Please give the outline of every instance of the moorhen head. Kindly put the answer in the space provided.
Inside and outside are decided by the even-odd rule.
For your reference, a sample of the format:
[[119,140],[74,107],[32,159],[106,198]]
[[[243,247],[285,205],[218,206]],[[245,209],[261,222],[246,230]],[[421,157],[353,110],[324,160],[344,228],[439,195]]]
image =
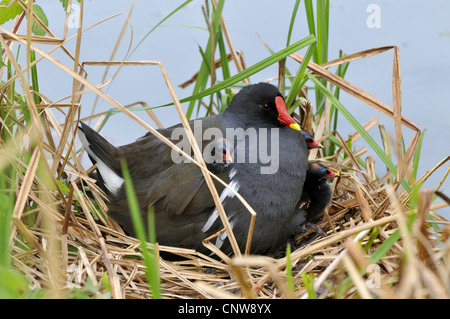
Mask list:
[[[308,147],[300,127],[287,112],[283,96],[273,85],[264,83],[245,86],[233,99],[224,113],[189,121],[194,133],[203,136],[207,130],[215,129],[223,133],[224,140],[216,135],[214,151],[210,153],[215,160],[207,164],[209,169],[241,195],[257,213],[252,240],[251,253],[265,253],[286,244],[295,231],[292,227],[297,205],[303,196],[297,190],[303,189],[308,167]],[[171,148],[150,133],[130,144],[115,147],[88,126],[81,122],[79,136],[91,160],[97,164],[97,178],[101,188],[109,194],[108,214],[117,221],[128,234],[135,235],[123,185],[120,160],[124,159],[128,166],[144,220],[150,206],[154,206],[156,238],[160,245],[188,248],[207,254],[212,252],[203,246],[202,241],[221,230],[223,226],[208,187],[201,171],[196,165],[188,162],[174,162]],[[241,252],[245,248],[251,215],[235,194],[214,180],[216,187]],[[215,243],[226,255],[233,252],[226,231],[215,239]],[[240,129],[246,133],[254,131],[255,139],[230,137],[226,136],[227,131]],[[180,129],[181,125],[157,130],[164,136],[176,143],[173,136],[174,131]],[[237,150],[243,150],[248,154],[259,154],[254,162],[246,156],[245,161],[238,161]],[[267,154],[271,154],[275,169],[269,173],[261,173],[267,165]],[[199,145],[203,152],[211,140],[201,140]],[[267,147],[265,157],[261,155],[262,146]],[[201,132],[195,132],[200,126]]]
[[[300,126],[288,113],[284,98],[277,88],[269,83],[262,82],[254,85],[249,85],[245,87],[235,96],[230,104],[224,112],[224,117],[232,116],[235,121],[239,122],[241,128],[254,127],[279,127],[286,126],[299,131],[301,130]],[[245,112],[245,116],[241,115]]]
[[319,148],[324,148],[322,147],[324,146],[317,142],[309,131],[303,129],[302,128],[301,133],[305,139],[308,149]]
[[233,162],[233,148],[230,142],[228,142],[226,138],[219,138],[208,144],[208,148],[205,148],[203,154],[204,160],[207,167],[212,173],[216,174],[222,172],[228,164]]

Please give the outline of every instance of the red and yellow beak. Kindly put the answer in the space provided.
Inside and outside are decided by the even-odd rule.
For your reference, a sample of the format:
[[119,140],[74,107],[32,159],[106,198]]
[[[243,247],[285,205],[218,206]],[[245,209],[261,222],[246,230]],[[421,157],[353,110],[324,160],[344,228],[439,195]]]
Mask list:
[[288,114],[286,105],[284,99],[280,96],[275,97],[275,102],[278,113],[278,119],[280,123],[291,128],[295,130],[301,131],[301,128],[299,124]]
[[309,148],[324,148],[323,145],[318,142],[314,139],[313,140],[309,145],[308,144]]
[[328,179],[332,179],[336,177],[338,177],[341,175],[337,172],[335,172],[328,170],[327,169],[327,174],[326,178]]
[[233,163],[233,160],[231,154],[229,150],[228,149],[224,155],[223,154],[224,158],[224,161],[227,163]]

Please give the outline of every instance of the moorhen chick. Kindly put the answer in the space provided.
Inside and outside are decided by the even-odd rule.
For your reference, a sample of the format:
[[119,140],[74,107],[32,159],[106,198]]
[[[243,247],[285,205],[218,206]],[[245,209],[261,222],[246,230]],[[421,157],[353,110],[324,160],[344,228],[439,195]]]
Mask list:
[[314,162],[308,164],[308,169],[301,197],[301,201],[299,203],[295,220],[295,226],[298,232],[304,231],[306,225],[310,224],[319,214],[323,212],[331,200],[332,193],[330,185],[328,183],[329,180],[340,175],[330,170],[322,164]]
[[305,139],[307,146],[308,149],[319,148],[323,148],[323,144],[322,146],[319,142],[317,142],[309,131],[302,129],[301,128],[301,133]]

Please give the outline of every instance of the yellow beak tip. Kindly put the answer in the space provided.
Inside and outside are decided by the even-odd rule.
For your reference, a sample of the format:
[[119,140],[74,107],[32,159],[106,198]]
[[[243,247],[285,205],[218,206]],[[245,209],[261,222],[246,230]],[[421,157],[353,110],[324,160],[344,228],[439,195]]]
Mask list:
[[297,123],[292,123],[294,124],[290,124],[289,127],[295,130],[301,131],[301,128],[299,124]]

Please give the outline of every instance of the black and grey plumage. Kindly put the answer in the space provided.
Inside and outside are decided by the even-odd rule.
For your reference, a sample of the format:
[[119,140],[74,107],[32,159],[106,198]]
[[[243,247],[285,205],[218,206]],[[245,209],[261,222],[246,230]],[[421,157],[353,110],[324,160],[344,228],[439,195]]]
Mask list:
[[298,232],[304,230],[306,224],[311,223],[319,214],[323,212],[330,202],[332,195],[332,191],[328,181],[338,176],[338,173],[331,171],[321,163],[314,163],[308,163],[308,169],[300,201],[298,207],[295,222]]
[[[251,253],[266,253],[287,243],[295,231],[293,221],[301,195],[298,189],[302,189],[306,178],[308,148],[299,126],[287,112],[284,98],[274,86],[266,83],[245,86],[235,97],[223,113],[189,122],[193,130],[200,123],[202,133],[209,128],[218,128],[232,145],[224,149],[232,149],[233,162],[209,168],[217,170],[216,174],[234,190],[239,192],[257,213],[256,222],[252,239]],[[191,163],[174,163],[170,148],[150,133],[127,145],[115,147],[86,125],[81,123],[80,138],[90,157],[97,166],[98,181],[110,196],[109,213],[130,235],[134,234],[120,170],[120,160],[125,158],[144,219],[150,205],[154,207],[157,241],[162,245],[190,248],[207,254],[211,252],[203,246],[202,241],[223,228],[213,200],[199,168]],[[251,215],[233,192],[216,182],[217,189],[239,247],[242,252],[246,244]],[[233,252],[225,231],[212,241],[227,255]],[[277,150],[279,154],[272,159],[277,163],[268,163],[267,156],[257,156],[256,160],[252,160],[252,154],[275,154]],[[177,126],[158,130],[161,134],[170,139]],[[271,164],[276,168],[275,172],[264,173]],[[209,141],[200,140],[200,146],[203,150]],[[228,136],[228,130],[245,132]],[[251,139],[252,133],[256,134],[256,139]]]

